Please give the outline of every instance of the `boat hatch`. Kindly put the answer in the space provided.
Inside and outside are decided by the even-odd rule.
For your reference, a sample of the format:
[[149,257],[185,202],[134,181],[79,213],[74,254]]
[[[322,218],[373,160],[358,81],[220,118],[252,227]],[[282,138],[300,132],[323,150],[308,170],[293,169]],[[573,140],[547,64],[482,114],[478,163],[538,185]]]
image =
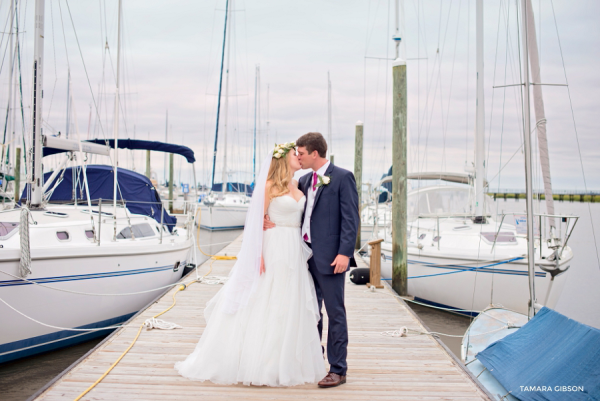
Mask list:
[[7,222],[0,222],[0,240],[5,240],[9,238],[17,232],[16,228],[19,226],[19,223]]
[[68,241],[70,238],[69,233],[66,231],[57,231],[56,234],[58,240],[61,241]]
[[[502,232],[498,233],[494,232],[482,232],[481,235],[486,241],[490,243],[503,244],[516,244],[517,240],[515,234],[512,232]],[[496,237],[497,234],[497,239]]]
[[63,218],[67,218],[68,216],[68,214],[67,213],[51,211],[47,211],[43,213],[46,216],[56,217]]
[[[109,212],[102,211],[102,215],[107,216],[113,216],[113,213]],[[90,214],[90,210],[88,209],[84,209],[80,211],[83,213]],[[91,213],[92,214],[98,214],[100,213],[96,210],[92,210]]]
[[140,224],[136,224],[129,227],[125,227],[117,236],[118,239],[128,239],[132,237],[132,230],[134,235],[136,239],[137,238],[150,237],[155,235],[153,230],[150,224],[146,223],[142,223]]

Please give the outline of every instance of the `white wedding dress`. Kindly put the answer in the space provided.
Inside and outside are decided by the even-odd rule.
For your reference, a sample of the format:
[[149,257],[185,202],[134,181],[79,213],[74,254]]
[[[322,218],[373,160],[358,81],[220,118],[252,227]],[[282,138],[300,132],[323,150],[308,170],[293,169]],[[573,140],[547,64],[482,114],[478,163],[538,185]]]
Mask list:
[[259,277],[257,285],[246,306],[232,314],[225,312],[223,302],[218,302],[227,284],[208,302],[215,306],[208,316],[207,325],[193,353],[184,361],[176,363],[175,367],[183,377],[195,380],[208,380],[220,384],[232,384],[240,382],[247,385],[289,386],[317,382],[326,375],[326,371],[317,326],[319,314],[314,284],[307,265],[310,250],[302,241],[300,226],[306,198],[301,198],[298,202],[289,195],[273,198],[268,209],[268,215],[276,227],[265,231],[263,239],[263,255],[266,272]]

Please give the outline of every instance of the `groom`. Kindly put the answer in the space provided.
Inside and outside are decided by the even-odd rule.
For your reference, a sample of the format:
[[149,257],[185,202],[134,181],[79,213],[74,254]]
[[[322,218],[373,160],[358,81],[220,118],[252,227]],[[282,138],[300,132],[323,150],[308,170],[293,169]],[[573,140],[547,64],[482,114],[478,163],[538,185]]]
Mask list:
[[[313,256],[308,262],[315,286],[321,318],[318,324],[319,335],[322,339],[323,322],[321,309],[324,301],[329,321],[327,344],[327,358],[330,364],[330,370],[327,376],[318,383],[319,387],[326,388],[338,386],[346,382],[348,332],[344,300],[345,274],[349,269],[349,262],[353,255],[360,220],[358,208],[358,195],[354,176],[351,172],[333,165],[326,158],[327,144],[321,133],[311,132],[300,137],[296,142],[299,163],[303,169],[312,169],[312,173],[306,174],[299,179],[299,188],[306,197],[302,228],[302,235],[305,242],[312,248]],[[265,222],[265,228],[270,224]]]

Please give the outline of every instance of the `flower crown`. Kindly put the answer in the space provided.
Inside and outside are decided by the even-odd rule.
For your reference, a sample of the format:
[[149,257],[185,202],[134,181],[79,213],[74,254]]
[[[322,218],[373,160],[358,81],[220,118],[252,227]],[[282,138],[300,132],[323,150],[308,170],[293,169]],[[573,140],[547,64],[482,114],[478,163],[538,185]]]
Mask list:
[[275,144],[275,147],[273,151],[273,157],[278,159],[282,157],[285,157],[289,151],[295,148],[295,142],[286,142],[288,143],[279,144]]

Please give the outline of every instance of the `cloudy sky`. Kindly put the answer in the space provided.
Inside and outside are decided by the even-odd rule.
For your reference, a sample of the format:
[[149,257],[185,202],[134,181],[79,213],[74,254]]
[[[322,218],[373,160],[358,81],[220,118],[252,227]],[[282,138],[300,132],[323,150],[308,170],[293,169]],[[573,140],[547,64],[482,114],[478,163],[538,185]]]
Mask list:
[[[376,180],[391,166],[391,59],[394,55],[394,1],[315,0],[230,0],[231,12],[227,122],[228,171],[232,180],[251,181],[256,69],[260,65],[260,84],[257,126],[260,159],[275,142],[290,141],[309,131],[319,131],[327,136],[327,73],[332,81],[332,148],[337,165],[353,170],[354,156],[354,125],[358,120],[365,121],[364,181]],[[199,182],[209,180],[214,142],[218,83],[226,0],[186,1],[127,0],[123,2],[120,138],[164,140],[168,109],[169,142],[186,144],[196,152]],[[408,61],[409,169],[413,171],[461,171],[472,163],[475,107],[475,0],[404,1],[404,40]],[[544,86],[552,178],[555,189],[600,189],[600,169],[596,111],[600,103],[600,78],[597,73],[600,3],[594,0],[533,0],[541,59],[541,72],[544,83],[569,84],[569,88]],[[45,132],[66,132],[67,77],[70,70],[74,117],[69,129],[70,136],[112,138],[117,46],[117,0],[81,1],[47,0],[45,30],[44,108]],[[492,188],[524,188],[519,95],[514,87],[493,90],[494,86],[519,83],[518,26],[514,1],[486,0],[484,20],[484,37],[487,177]],[[34,0],[21,0],[19,10],[23,99],[26,130],[30,125],[30,94]],[[6,34],[0,44],[3,54],[0,102],[7,104],[9,59]],[[119,165],[144,171],[144,154],[121,152]],[[179,159],[176,180],[191,181],[190,169]],[[159,179],[163,177],[163,155],[154,154],[151,164]],[[9,13],[7,1],[0,4],[0,23],[5,24]],[[221,176],[224,144],[220,140],[217,182]],[[220,138],[225,137],[222,116]],[[536,166],[536,182],[541,182]]]

